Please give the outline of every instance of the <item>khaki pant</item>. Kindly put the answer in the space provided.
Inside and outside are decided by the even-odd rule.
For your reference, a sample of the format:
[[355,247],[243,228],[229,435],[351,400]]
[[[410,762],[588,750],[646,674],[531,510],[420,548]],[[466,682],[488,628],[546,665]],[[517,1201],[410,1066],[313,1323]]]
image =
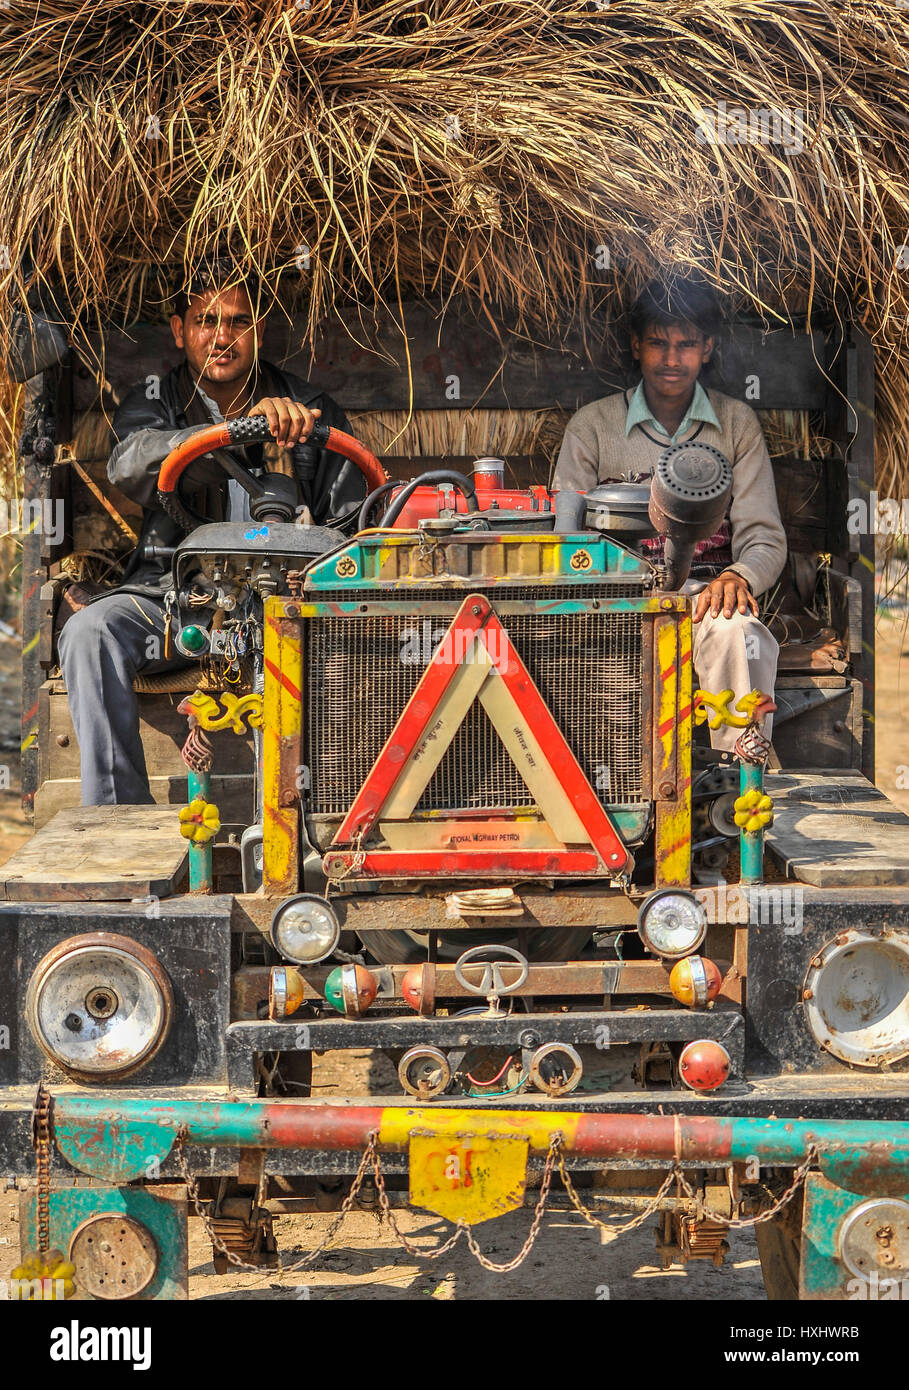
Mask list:
[[[774,692],[779,645],[770,632],[758,618],[736,612],[728,619],[721,614],[715,619],[708,612],[699,624],[693,625],[693,661],[697,686],[715,694],[730,687],[735,694],[729,704],[733,710],[738,700],[756,689],[770,695]],[[710,731],[711,746],[716,749],[732,751],[742,729],[725,726]],[[772,731],[772,714],[762,722],[763,733],[770,739]],[[705,586],[698,584],[696,592]]]

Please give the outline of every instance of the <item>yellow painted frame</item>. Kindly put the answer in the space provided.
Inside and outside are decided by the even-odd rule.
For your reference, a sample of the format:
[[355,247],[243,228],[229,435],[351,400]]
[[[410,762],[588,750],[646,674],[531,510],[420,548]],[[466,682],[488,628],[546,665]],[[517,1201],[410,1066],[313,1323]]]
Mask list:
[[296,606],[278,597],[266,600],[265,607],[264,661],[263,793],[263,883],[266,896],[286,896],[297,891],[299,886],[301,761],[302,709],[302,635]]
[[655,883],[657,887],[691,885],[691,851],[692,625],[689,610],[680,618],[676,615],[660,615],[654,621],[654,665],[652,769],[655,810]]

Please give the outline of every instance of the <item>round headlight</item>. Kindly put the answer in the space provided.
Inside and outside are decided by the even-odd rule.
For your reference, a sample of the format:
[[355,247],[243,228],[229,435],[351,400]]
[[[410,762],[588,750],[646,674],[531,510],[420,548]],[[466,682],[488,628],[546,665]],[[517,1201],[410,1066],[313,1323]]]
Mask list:
[[154,955],[136,942],[120,935],[99,932],[71,938],[59,943],[41,960],[30,980],[26,998],[26,1015],[31,1031],[41,1048],[64,1070],[85,1080],[105,1080],[127,1076],[149,1061],[165,1040],[173,1012],[173,998],[169,978]]
[[327,900],[316,895],[302,894],[289,899],[278,908],[272,920],[270,935],[275,948],[286,958],[295,964],[314,965],[327,958],[337,947],[340,937],[340,924]]
[[889,1064],[909,1055],[909,933],[892,931],[877,934],[850,928],[826,943],[810,963],[802,993],[808,1024],[817,1043],[842,1061],[860,1066],[875,1067]]
[[645,946],[653,953],[667,959],[677,959],[695,952],[703,941],[707,926],[707,916],[704,908],[690,892],[677,889],[664,889],[652,894],[643,904],[638,915],[638,931]]

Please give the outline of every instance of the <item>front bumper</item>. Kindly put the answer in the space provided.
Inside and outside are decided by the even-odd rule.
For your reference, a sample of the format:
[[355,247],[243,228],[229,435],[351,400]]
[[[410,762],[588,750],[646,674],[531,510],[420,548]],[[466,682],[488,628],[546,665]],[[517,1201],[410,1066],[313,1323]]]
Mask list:
[[[905,1076],[878,1077],[871,1092],[864,1077],[794,1077],[724,1087],[721,1094],[620,1092],[553,1099],[539,1094],[487,1101],[479,1108],[475,1098],[453,1098],[420,1107],[404,1096],[363,1104],[321,1100],[240,1100],[224,1088],[184,1087],[91,1092],[75,1087],[54,1088],[52,1176],[72,1175],[73,1169],[106,1182],[130,1182],[147,1175],[151,1158],[162,1179],[180,1177],[172,1151],[179,1132],[184,1134],[189,1169],[197,1175],[236,1175],[242,1151],[264,1150],[266,1174],[338,1175],[355,1171],[370,1133],[376,1132],[384,1166],[391,1173],[406,1173],[410,1134],[520,1135],[528,1139],[530,1160],[545,1153],[554,1132],[561,1132],[569,1168],[661,1168],[677,1159],[687,1166],[721,1167],[756,1158],[762,1167],[798,1166],[816,1146],[822,1173],[851,1191],[909,1189],[909,1087]],[[0,1089],[0,1173],[28,1176],[35,1172],[31,1125],[35,1095],[30,1087]]]

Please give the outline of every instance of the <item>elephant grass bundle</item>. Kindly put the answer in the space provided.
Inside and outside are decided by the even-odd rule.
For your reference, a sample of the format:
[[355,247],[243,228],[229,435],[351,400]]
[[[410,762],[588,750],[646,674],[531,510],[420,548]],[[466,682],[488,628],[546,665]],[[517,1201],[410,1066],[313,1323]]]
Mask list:
[[621,310],[649,276],[700,269],[728,296],[731,311],[804,326],[812,314],[855,321],[878,347],[879,480],[896,495],[907,488],[905,422],[909,406],[909,112],[909,15],[895,0],[808,0],[797,8],[759,0],[437,0],[243,0],[239,3],[39,0],[37,5],[0,10],[0,246],[0,332],[26,289],[53,295],[79,330],[163,314],[173,273],[215,247],[230,247],[238,265],[260,271],[267,297],[305,314],[309,331],[334,319],[359,334],[379,304],[398,314],[405,296],[423,295],[549,345],[580,329],[591,360],[608,348]]

